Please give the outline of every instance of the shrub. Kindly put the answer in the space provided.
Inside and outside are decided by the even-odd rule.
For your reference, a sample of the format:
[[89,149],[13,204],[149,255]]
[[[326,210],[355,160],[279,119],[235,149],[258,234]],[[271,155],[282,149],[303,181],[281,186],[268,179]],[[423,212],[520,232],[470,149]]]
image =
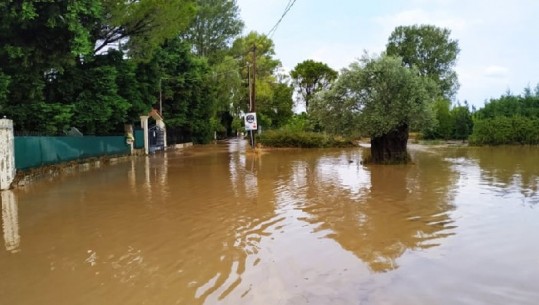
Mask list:
[[310,132],[283,130],[271,130],[265,132],[258,136],[258,141],[263,145],[269,147],[283,147],[306,148],[316,148],[339,147],[349,147],[356,146],[351,140],[340,137],[335,137],[320,133]]
[[539,119],[520,116],[507,117],[505,116],[498,116],[498,117],[483,119],[476,119],[474,123],[474,127],[472,135],[470,137],[470,144],[479,145],[491,145],[514,144],[539,144]]

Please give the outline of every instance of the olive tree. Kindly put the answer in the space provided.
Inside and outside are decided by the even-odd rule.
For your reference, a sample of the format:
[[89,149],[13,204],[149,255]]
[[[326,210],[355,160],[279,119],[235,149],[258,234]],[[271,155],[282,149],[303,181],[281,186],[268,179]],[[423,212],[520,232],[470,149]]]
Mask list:
[[358,132],[362,135],[369,136],[371,140],[371,152],[372,162],[385,164],[394,163],[405,163],[409,161],[407,150],[408,133],[411,126],[430,124],[434,118],[431,106],[435,84],[428,78],[422,77],[416,68],[404,66],[401,58],[384,55],[376,58],[365,56],[342,71],[340,76],[330,90],[322,92],[314,100],[312,113],[324,127],[349,133]]

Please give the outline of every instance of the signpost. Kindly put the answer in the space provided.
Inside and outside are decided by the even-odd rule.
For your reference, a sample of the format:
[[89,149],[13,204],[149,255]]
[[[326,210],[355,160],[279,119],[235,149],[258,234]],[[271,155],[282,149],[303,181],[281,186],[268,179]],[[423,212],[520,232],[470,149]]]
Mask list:
[[250,112],[245,114],[244,118],[246,131],[249,131],[250,135],[250,139],[251,145],[254,149],[255,144],[253,131],[255,131],[258,129],[256,113],[254,112]]

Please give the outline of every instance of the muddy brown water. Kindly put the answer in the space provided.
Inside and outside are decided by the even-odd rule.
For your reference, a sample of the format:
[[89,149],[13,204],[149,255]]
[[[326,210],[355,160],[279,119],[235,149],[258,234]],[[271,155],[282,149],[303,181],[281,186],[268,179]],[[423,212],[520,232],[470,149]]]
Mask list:
[[473,148],[459,147],[410,147],[415,164],[406,166],[364,166],[360,164],[362,149],[272,151],[261,155],[245,153],[245,141],[231,141],[230,143],[197,147],[136,160],[38,182],[24,188],[2,193],[2,226],[4,246],[0,251],[0,304],[285,304],[538,304],[539,297],[539,148],[520,147]]

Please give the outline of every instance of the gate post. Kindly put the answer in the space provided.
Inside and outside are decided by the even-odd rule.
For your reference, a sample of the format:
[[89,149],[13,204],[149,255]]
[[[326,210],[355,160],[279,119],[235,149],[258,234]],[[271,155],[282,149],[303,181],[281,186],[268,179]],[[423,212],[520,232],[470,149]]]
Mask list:
[[15,165],[14,136],[13,131],[13,121],[5,118],[0,120],[0,190],[5,190],[9,189],[11,184],[15,177],[16,170]]
[[144,135],[144,147],[145,155],[148,155],[149,153],[149,146],[148,127],[148,122],[149,116],[140,116],[141,124],[142,129],[143,127]]

